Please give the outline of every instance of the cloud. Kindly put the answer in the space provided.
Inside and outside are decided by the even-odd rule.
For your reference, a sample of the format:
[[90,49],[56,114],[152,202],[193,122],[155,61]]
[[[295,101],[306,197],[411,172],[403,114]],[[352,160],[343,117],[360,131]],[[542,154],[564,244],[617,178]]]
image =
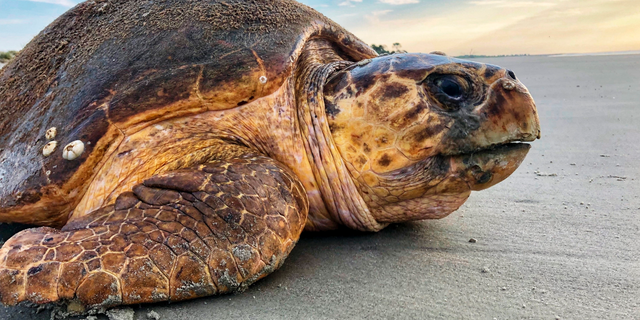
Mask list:
[[380,17],[389,13],[393,11],[394,10],[380,10],[378,11],[374,11],[369,14],[370,15],[365,15],[365,18],[372,24],[379,24],[380,22]]
[[74,1],[70,0],[28,0],[26,1],[37,2],[46,3],[59,5],[67,7],[71,7],[75,5],[76,4]]
[[340,6],[350,6],[354,7],[353,2],[357,2],[359,3],[363,1],[361,0],[346,0],[338,4]]
[[346,13],[348,14],[343,14],[336,17],[342,18],[349,17],[354,17],[359,15],[359,13]]
[[28,20],[24,19],[0,19],[0,25],[8,25],[23,24],[28,22]]
[[[401,16],[393,15],[383,11],[373,12],[365,17],[368,23],[350,26],[349,30],[368,43],[376,43],[389,44],[397,42],[401,43],[405,49],[411,52],[427,52],[438,50],[454,55],[468,53],[469,48],[466,44],[476,39],[519,22],[535,14],[550,9],[546,7],[536,7],[526,10],[485,5],[480,6],[470,5],[466,1],[458,4],[456,10],[436,11],[438,10],[425,11],[420,14],[416,13],[406,13]],[[482,52],[482,54],[493,54],[493,52],[487,53]]]
[[480,0],[478,1],[470,1],[467,3],[479,6],[492,6],[500,8],[518,8],[539,7],[550,7],[558,4],[554,2],[527,1],[516,1],[494,0]]
[[378,0],[382,3],[390,4],[391,5],[397,5],[412,4],[419,3],[419,0]]
[[559,2],[557,6],[553,6],[493,32],[469,40],[454,47],[454,51],[463,51],[473,47],[477,53],[484,54],[527,53],[531,54],[618,51],[636,50],[640,49],[640,38],[636,35],[640,34],[640,14],[637,10],[637,0],[610,1],[598,0],[573,0]]

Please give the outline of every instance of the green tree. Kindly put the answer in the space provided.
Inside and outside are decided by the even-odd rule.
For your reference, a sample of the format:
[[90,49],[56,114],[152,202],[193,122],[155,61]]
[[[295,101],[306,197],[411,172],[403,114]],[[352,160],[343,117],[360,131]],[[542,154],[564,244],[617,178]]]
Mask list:
[[381,45],[371,44],[371,47],[380,55],[386,54],[390,54],[391,53],[387,50],[385,45]]
[[400,43],[396,42],[397,43],[393,43],[392,48],[395,50],[392,52],[397,53],[407,53],[407,51],[402,49],[402,47]]
[[0,52],[0,63],[5,63],[9,61],[14,58],[17,54],[17,51],[9,51],[5,52]]
[[392,47],[392,51],[387,50],[387,46],[385,45],[381,45],[371,44],[371,47],[380,55],[390,54],[401,53],[405,53],[408,51],[403,50],[401,44],[396,42],[397,43],[393,43]]

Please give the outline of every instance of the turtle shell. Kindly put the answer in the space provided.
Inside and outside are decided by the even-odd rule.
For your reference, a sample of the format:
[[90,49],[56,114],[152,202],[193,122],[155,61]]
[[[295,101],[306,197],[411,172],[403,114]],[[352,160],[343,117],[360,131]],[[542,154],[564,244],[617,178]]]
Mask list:
[[[121,141],[129,128],[159,120],[207,111],[234,108],[275,92],[292,73],[306,41],[313,36],[330,39],[345,58],[355,61],[376,56],[371,48],[316,11],[295,1],[281,0],[165,0],[157,1],[135,0],[95,0],[81,3],[56,20],[31,41],[16,58],[0,71],[0,221],[16,221],[15,214],[22,211],[20,222],[48,225],[62,224],[67,219],[59,214],[71,211],[109,150]],[[62,157],[64,147],[76,139],[84,142],[84,151],[77,159],[67,160]],[[57,127],[57,148],[48,156],[43,155],[43,148],[47,143],[46,130]]]

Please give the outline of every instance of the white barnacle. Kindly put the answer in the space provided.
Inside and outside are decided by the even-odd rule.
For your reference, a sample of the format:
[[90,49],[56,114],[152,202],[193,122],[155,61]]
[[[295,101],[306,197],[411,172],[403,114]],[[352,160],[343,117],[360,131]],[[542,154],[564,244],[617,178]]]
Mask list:
[[52,154],[55,150],[57,146],[57,141],[50,141],[43,147],[42,152],[43,156],[47,157]]
[[81,156],[84,151],[84,144],[81,140],[76,140],[66,145],[63,150],[63,158],[67,160],[73,160]]
[[52,127],[46,130],[45,136],[47,140],[52,140],[56,137],[57,133],[57,129],[56,127]]
[[268,80],[266,76],[261,76],[259,79],[260,83],[265,84],[267,81]]
[[515,83],[509,80],[504,80],[503,83],[503,88],[506,90],[511,90],[515,89],[516,86]]

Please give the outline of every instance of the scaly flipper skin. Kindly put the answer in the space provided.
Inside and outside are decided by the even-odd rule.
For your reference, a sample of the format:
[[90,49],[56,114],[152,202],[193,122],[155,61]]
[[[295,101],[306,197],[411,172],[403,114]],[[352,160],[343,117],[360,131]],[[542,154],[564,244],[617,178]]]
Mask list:
[[23,231],[9,240],[0,251],[0,301],[7,305],[14,305],[22,301],[41,303],[68,301],[71,311],[83,312],[88,309],[149,302],[182,300],[240,290],[278,268],[292,249],[304,227],[308,211],[308,203],[303,186],[287,168],[269,157],[248,155],[224,161],[218,160],[194,167],[154,176],[134,188],[132,192],[121,194],[115,203],[69,223],[61,230],[45,227]]

